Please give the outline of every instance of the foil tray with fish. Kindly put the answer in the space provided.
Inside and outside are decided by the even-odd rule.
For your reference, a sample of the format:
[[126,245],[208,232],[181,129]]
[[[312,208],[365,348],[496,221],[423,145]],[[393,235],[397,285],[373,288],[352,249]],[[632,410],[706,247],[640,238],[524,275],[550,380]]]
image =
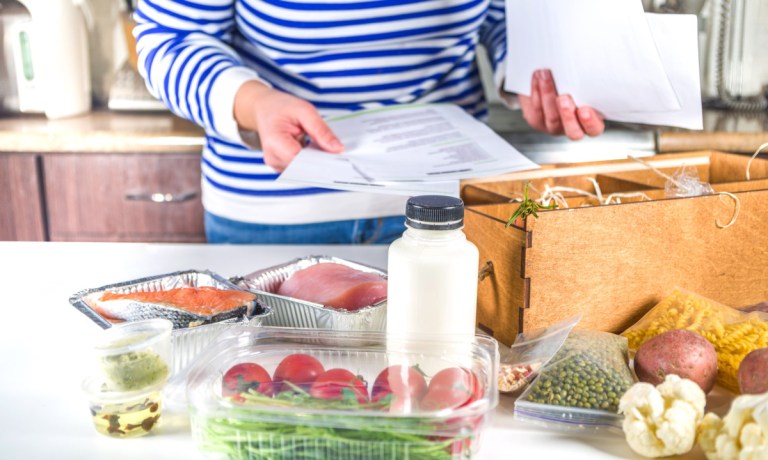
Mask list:
[[258,303],[256,294],[242,289],[220,276],[207,271],[188,270],[139,279],[81,291],[69,298],[72,304],[99,325],[106,328],[118,322],[155,318],[164,318],[170,320],[176,329],[191,327],[224,321],[239,320],[263,313],[263,308]]
[[173,355],[173,375],[177,374],[189,364],[224,329],[237,325],[246,324],[258,327],[272,310],[263,304],[255,293],[247,291],[219,275],[205,270],[185,270],[82,290],[70,297],[70,303],[99,326],[106,329],[117,323],[152,318],[165,318],[173,323],[172,339]]
[[272,314],[265,318],[263,324],[270,326],[312,328],[355,331],[384,331],[386,326],[386,309],[387,275],[385,270],[331,256],[314,256],[296,259],[276,266],[259,270],[247,275],[229,279],[235,284],[256,293],[260,301],[272,308]]

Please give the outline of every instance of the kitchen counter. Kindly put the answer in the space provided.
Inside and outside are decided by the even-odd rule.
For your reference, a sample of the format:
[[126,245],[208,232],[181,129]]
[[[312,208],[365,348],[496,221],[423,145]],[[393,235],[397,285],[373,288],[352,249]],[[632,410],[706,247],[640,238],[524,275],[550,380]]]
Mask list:
[[[577,142],[532,131],[517,112],[498,105],[492,105],[488,124],[498,133],[534,161],[540,164],[625,158],[628,153],[638,156],[685,151],[706,150],[751,153],[761,144],[768,141],[768,114],[742,114],[706,109],[704,116],[704,130],[698,131],[609,123],[606,133],[596,138],[587,138]],[[199,153],[204,143],[203,130],[195,124],[166,112],[117,112],[98,110],[88,114],[71,118],[51,121],[40,115],[6,116],[0,119],[0,152],[17,153],[21,152],[40,153],[68,152],[129,153]]]
[[166,152],[199,154],[204,143],[203,130],[195,124],[175,116],[168,112],[123,112],[96,111],[83,115],[64,119],[50,120],[41,115],[29,115],[0,118],[0,152],[17,153],[54,153],[61,152],[84,153],[159,153]]
[[753,154],[758,147],[764,143],[768,142],[768,113],[762,113],[748,114],[714,110],[705,110],[704,115],[704,131],[693,131],[678,129],[664,129],[659,132],[658,147],[659,153],[670,153],[687,151],[708,150]]
[[[3,378],[0,382],[0,404],[4,415],[0,419],[0,441],[4,458],[42,459],[46,458],[87,460],[101,458],[134,460],[149,455],[154,459],[201,458],[190,435],[188,418],[181,412],[165,412],[161,424],[153,434],[133,440],[111,439],[96,433],[79,385],[89,368],[89,347],[100,328],[69,304],[68,297],[82,289],[185,269],[207,269],[228,277],[242,274],[308,255],[325,254],[386,268],[387,246],[260,246],[116,243],[0,243],[0,282],[4,287],[4,315],[0,327],[0,360],[3,364]],[[513,399],[503,396],[489,427],[483,434],[477,459],[536,458],[600,459],[635,458],[622,437],[609,434],[558,432],[514,420],[512,414]],[[681,458],[704,459],[698,448],[691,455]]]

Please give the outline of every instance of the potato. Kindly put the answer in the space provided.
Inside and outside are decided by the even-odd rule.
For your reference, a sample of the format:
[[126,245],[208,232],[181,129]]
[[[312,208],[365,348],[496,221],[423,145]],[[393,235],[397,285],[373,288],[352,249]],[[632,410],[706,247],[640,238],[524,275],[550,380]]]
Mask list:
[[739,387],[742,394],[759,394],[768,392],[768,347],[751,351],[742,361],[739,366],[738,376]]
[[667,375],[674,374],[682,378],[690,379],[699,385],[705,394],[712,390],[716,381],[718,365],[715,348],[710,342],[700,335],[691,331],[678,329],[663,333],[643,343],[638,349],[634,358],[634,369],[639,380],[656,385],[662,383]]

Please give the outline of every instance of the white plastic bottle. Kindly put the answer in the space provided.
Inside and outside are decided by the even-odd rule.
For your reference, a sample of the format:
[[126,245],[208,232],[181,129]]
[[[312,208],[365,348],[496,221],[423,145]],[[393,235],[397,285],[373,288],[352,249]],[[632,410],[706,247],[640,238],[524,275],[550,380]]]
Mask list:
[[406,230],[401,238],[390,244],[388,255],[387,333],[394,336],[432,336],[436,338],[454,340],[471,339],[475,336],[479,253],[475,245],[468,241],[462,230],[464,211],[463,201],[455,197],[432,195],[411,197],[406,204]]

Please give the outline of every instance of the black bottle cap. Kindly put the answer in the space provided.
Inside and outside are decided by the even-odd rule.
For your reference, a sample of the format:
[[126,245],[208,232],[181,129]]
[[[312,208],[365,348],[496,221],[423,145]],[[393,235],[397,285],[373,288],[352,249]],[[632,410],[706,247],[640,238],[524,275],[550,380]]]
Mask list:
[[455,197],[440,195],[424,195],[412,197],[407,201],[406,210],[406,225],[412,228],[420,229],[441,230],[449,230],[462,228],[463,224],[464,208],[463,200]]

